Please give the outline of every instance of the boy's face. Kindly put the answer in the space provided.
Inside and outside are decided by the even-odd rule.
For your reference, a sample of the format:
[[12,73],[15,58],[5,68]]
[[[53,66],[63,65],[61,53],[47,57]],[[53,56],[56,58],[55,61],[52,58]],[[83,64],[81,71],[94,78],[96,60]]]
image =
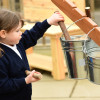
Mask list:
[[22,32],[20,31],[21,27],[21,22],[19,22],[19,24],[17,28],[7,33],[6,32],[5,42],[6,44],[12,46],[19,43],[19,42],[21,38]]

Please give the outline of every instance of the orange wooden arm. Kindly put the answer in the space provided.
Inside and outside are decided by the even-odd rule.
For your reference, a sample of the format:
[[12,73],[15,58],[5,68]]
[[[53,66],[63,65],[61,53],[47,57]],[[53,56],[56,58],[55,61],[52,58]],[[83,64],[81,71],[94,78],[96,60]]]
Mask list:
[[77,5],[73,4],[70,0],[50,0],[61,10],[74,22],[77,20],[82,19],[80,18],[84,18],[82,20],[77,22],[76,25],[80,27],[80,29],[82,29],[87,35],[88,32],[94,28],[93,32],[92,30],[91,33],[89,35],[89,37],[93,40],[100,46],[100,27],[98,27],[98,25],[93,21],[92,20],[92,19],[86,16],[87,15],[75,6]]

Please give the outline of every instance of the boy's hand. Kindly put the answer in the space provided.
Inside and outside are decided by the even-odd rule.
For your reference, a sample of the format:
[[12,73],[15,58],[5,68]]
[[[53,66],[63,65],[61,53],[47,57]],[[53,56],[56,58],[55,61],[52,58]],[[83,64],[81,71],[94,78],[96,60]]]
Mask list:
[[59,20],[60,21],[64,21],[64,17],[59,13],[61,12],[56,11],[52,16],[47,19],[47,22],[51,25],[58,25]]
[[27,70],[25,71],[26,75],[29,75],[25,78],[26,84],[27,84],[38,81],[39,80],[42,78],[42,74],[38,72],[37,73],[34,69],[32,72]]

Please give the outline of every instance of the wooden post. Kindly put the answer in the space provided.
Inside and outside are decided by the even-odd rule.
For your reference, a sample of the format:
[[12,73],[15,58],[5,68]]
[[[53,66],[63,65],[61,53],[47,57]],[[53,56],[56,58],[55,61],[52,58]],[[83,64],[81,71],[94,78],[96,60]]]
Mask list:
[[10,6],[9,1],[10,0],[2,0],[3,6],[5,8],[9,9]]
[[30,47],[30,48],[26,50],[26,54],[29,54],[33,53],[33,47]]
[[65,79],[65,72],[64,59],[62,49],[61,44],[59,39],[61,35],[58,35],[51,37],[51,44],[52,52],[51,50],[52,54],[52,58],[53,68],[52,74],[54,78],[54,79],[58,80],[62,80]]
[[94,19],[94,15],[95,5],[94,0],[89,0],[90,5],[91,13],[92,18]]
[[44,37],[42,37],[42,44],[45,45],[46,45],[46,38]]

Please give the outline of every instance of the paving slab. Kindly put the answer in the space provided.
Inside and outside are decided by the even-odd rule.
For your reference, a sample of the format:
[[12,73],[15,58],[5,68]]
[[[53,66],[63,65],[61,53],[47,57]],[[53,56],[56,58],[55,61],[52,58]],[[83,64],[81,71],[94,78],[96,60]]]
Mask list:
[[75,80],[63,81],[59,81],[53,80],[55,81],[44,81],[36,82],[32,83],[32,97],[69,97],[73,89],[75,82]]
[[32,98],[32,100],[100,100],[100,98]]
[[94,98],[98,97],[96,98],[100,97],[100,85],[95,84],[91,82],[87,79],[83,80],[79,80],[77,83],[72,95],[72,97],[86,97],[84,98],[88,97],[86,98],[91,97],[91,98],[94,97]]
[[43,72],[42,74],[43,76],[40,82],[43,81],[55,81],[53,78],[52,74],[50,73],[52,72]]

